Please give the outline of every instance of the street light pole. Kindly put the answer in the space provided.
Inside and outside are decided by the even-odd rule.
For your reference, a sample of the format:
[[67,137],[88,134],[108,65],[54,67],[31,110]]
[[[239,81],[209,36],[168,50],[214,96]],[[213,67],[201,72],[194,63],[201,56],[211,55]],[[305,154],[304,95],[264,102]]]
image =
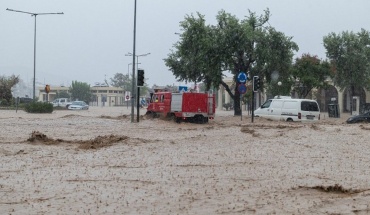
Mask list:
[[[137,122],[139,122],[140,112],[140,88],[141,87],[137,86]],[[140,56],[146,56],[150,54],[151,53],[148,53],[144,54],[135,56],[137,57],[137,64],[139,64],[139,61],[138,60]],[[138,65],[137,67],[137,72],[138,70]]]
[[281,87],[282,83],[280,80],[277,84],[278,84],[278,90],[279,94],[278,92],[278,98],[280,98],[281,91]]
[[63,12],[53,13],[34,13],[22,11],[10,9],[8,8],[6,9],[7,11],[16,12],[30,14],[30,15],[35,17],[34,34],[34,61],[33,82],[33,99],[35,102],[35,89],[36,71],[36,17],[39,15],[61,15],[65,14]]
[[[136,95],[135,99],[136,97],[137,111],[137,122],[139,122],[140,112],[140,87],[138,86],[135,88],[137,89],[136,91]],[[126,54],[126,56],[132,56],[136,57],[137,60],[136,61],[137,65],[136,70],[138,70],[138,64],[140,64],[138,60],[140,56],[141,57],[146,56],[152,53],[148,53],[139,55],[135,55],[131,53],[127,53],[129,54]],[[133,75],[133,86],[135,85],[136,86],[137,82],[137,81]],[[134,111],[132,109],[132,116],[134,115]],[[135,68],[135,66],[132,67]],[[135,90],[134,88],[133,91]],[[134,85],[134,81],[135,83]],[[133,72],[134,74],[134,71]]]
[[[130,71],[129,66],[133,64],[131,63],[129,63],[128,66],[128,78],[129,76],[129,69]],[[126,56],[130,56],[132,55],[127,55],[126,53]],[[140,64],[142,63],[138,63],[136,64]]]
[[[136,16],[137,0],[135,0],[134,5],[134,23],[133,40],[133,49],[132,60],[133,58],[132,66],[133,64],[132,73],[132,95],[135,95],[134,94],[136,84],[135,79],[135,62],[136,44]],[[133,96],[131,96],[131,123],[135,122],[134,121],[134,101]]]

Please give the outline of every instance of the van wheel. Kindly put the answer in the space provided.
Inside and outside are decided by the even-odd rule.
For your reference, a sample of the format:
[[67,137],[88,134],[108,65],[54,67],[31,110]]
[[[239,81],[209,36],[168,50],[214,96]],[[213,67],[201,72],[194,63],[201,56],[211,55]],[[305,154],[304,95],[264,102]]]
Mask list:
[[293,122],[293,119],[292,118],[288,118],[287,121],[289,122]]

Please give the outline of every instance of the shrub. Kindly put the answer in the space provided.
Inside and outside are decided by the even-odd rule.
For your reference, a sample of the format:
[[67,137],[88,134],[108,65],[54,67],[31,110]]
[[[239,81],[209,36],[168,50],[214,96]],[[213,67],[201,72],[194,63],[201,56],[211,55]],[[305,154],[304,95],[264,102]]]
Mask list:
[[0,99],[0,106],[8,106],[9,104],[9,102],[5,99]]
[[53,105],[51,103],[37,102],[32,102],[25,105],[25,111],[29,113],[52,113],[53,111]]
[[233,105],[230,101],[230,103],[226,103],[222,106],[226,109],[225,110],[229,111],[227,110],[233,110]]

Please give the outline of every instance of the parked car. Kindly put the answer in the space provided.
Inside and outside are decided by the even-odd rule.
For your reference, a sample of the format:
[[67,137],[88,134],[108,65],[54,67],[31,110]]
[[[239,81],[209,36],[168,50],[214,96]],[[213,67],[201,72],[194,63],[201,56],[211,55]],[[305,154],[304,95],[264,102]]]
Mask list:
[[89,105],[88,105],[83,101],[73,101],[71,105],[68,106],[68,109],[71,110],[87,110],[89,109]]
[[353,123],[366,122],[370,122],[370,112],[366,112],[366,113],[354,116],[352,116],[349,118],[348,118],[346,122],[349,123]]

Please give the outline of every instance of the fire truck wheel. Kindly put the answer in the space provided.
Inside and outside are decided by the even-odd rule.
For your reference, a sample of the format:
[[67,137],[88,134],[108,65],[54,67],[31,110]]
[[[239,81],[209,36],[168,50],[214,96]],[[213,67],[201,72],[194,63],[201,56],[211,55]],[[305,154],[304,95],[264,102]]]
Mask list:
[[204,117],[202,115],[199,115],[195,116],[195,120],[194,118],[195,123],[202,124],[204,123]]
[[207,123],[208,123],[209,120],[208,117],[204,117],[204,121],[202,122]]
[[169,120],[170,121],[176,121],[176,116],[173,114],[168,114],[167,117]]
[[146,112],[146,118],[150,119],[151,118],[155,118],[155,113],[150,111]]
[[181,118],[180,117],[176,117],[175,121],[176,119],[176,123],[181,123]]

